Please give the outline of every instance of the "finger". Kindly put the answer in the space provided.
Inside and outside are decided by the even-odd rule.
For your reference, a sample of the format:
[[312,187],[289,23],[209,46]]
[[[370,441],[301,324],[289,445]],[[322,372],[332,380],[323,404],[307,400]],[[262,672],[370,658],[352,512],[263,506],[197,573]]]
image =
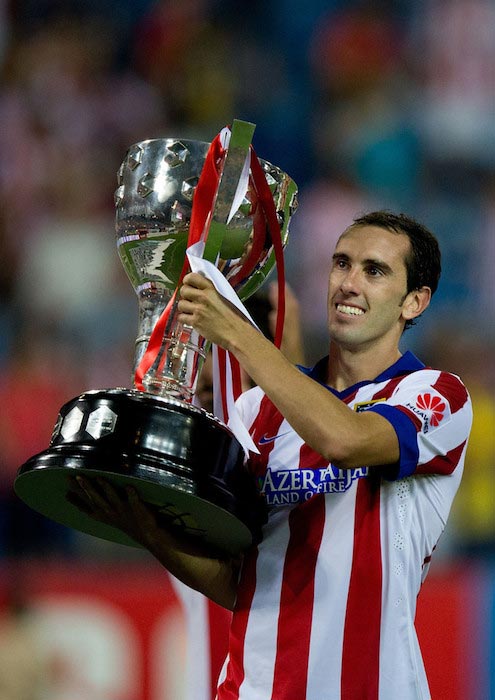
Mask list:
[[77,495],[79,499],[84,501],[89,504],[92,504],[91,489],[90,484],[86,482],[83,478],[79,476],[70,476],[68,479],[69,485],[73,493]]
[[80,509],[87,513],[92,513],[94,510],[94,503],[88,490],[85,487],[84,481],[75,476],[71,476],[68,478],[69,490],[66,495],[67,496],[67,500]]
[[157,535],[159,529],[154,511],[150,505],[143,501],[136,489],[128,485],[126,490],[131,518],[133,522],[132,535],[133,539],[138,542],[146,548],[150,548]]
[[69,490],[66,494],[66,500],[77,508],[82,512],[88,515],[93,515],[93,508],[91,504],[77,493],[74,491]]
[[137,522],[140,522],[141,526],[145,526],[148,524],[155,524],[156,520],[150,508],[144,500],[140,496],[137,490],[131,486],[127,486],[126,489],[127,498],[129,506]]
[[182,300],[178,304],[178,321],[186,327],[193,327],[196,319],[195,312],[195,308],[191,302],[186,302]]
[[95,480],[107,502],[115,512],[123,512],[127,511],[127,500],[123,498],[120,492],[112,483],[105,479],[99,477]]
[[97,487],[93,481],[87,478],[77,475],[75,478],[80,487],[95,510],[99,510],[106,512],[110,510],[108,501]]
[[108,524],[105,515],[95,507],[94,503],[90,500],[85,491],[78,487],[78,491],[70,490],[66,493],[66,500],[81,512],[95,520]]
[[183,285],[184,285],[198,289],[206,289],[213,286],[211,282],[202,274],[197,272],[189,272],[184,276],[183,281]]
[[181,300],[182,301],[187,301],[191,302],[204,300],[209,297],[205,296],[207,295],[210,289],[213,289],[213,287],[200,287],[192,285],[183,284],[180,289],[179,304]]

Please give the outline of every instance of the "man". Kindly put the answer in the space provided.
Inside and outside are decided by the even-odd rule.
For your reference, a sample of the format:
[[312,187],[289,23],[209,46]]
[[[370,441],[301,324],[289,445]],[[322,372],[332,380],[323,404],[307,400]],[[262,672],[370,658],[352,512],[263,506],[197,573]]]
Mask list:
[[403,356],[398,348],[402,332],[427,309],[440,277],[440,256],[437,241],[427,229],[406,216],[376,211],[355,220],[338,241],[330,269],[328,299],[329,354],[312,369],[301,371],[221,298],[208,280],[198,274],[187,274],[181,293],[180,318],[207,338],[232,352],[257,386],[241,396],[238,407],[260,451],[249,463],[270,508],[261,543],[247,552],[241,562],[208,558],[197,546],[159,530],[152,512],[143,505],[132,488],[123,500],[103,481],[96,486],[80,479],[79,503],[87,512],[116,524],[142,543],[180,579],[234,611],[228,657],[219,683],[218,700],[427,700],[430,696],[414,626],[416,598],[460,481],[472,416],[469,395],[458,377],[426,367],[408,351]]

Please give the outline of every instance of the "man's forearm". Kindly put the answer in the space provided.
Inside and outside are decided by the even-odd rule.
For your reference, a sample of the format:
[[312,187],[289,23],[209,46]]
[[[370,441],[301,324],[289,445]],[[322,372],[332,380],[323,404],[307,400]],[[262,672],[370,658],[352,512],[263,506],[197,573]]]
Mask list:
[[179,306],[181,313],[180,320],[193,326],[202,335],[233,353],[245,371],[273,402],[288,422],[309,446],[340,468],[351,468],[395,463],[399,457],[398,441],[394,429],[388,421],[377,414],[366,412],[360,414],[350,411],[348,407],[325,388],[299,371],[281,352],[245,319],[231,309],[217,293],[212,284],[199,275],[189,274],[184,279]]
[[153,508],[142,501],[135,489],[131,487],[126,488],[124,493],[114,488],[110,482],[104,479],[78,476],[70,479],[70,489],[67,495],[67,499],[90,517],[123,531],[133,540],[147,550],[174,576],[190,587],[202,593],[224,607],[232,609],[235,602],[240,561],[210,554],[201,542],[171,531],[159,523]]
[[173,575],[189,587],[205,595],[213,601],[226,608],[232,610],[235,604],[237,583],[240,565],[240,560],[218,557],[205,553],[202,547],[189,538],[179,538],[164,530],[160,530],[147,538],[146,547],[157,560]]

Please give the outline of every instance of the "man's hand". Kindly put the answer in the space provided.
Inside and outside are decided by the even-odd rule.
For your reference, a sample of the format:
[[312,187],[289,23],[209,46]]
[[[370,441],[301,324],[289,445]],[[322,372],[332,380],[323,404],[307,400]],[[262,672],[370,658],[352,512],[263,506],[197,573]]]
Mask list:
[[180,293],[180,300],[178,305],[179,313],[179,321],[186,325],[192,326],[197,332],[208,340],[228,350],[234,337],[238,337],[251,324],[225,299],[218,293],[212,283],[199,273],[189,273],[184,278]]
[[213,556],[202,543],[168,528],[156,516],[153,508],[142,501],[135,489],[129,486],[122,493],[106,480],[98,477],[92,478],[78,475],[70,478],[70,489],[67,495],[67,500],[89,516],[101,522],[119,529],[150,552],[169,572],[190,587],[202,593],[224,607],[232,609],[235,601],[240,559]]
[[125,492],[118,491],[109,481],[98,477],[93,479],[80,476],[70,477],[70,489],[67,495],[67,500],[92,518],[107,525],[114,527],[122,531],[138,544],[148,549],[153,539],[160,532],[156,517],[152,509],[141,500],[136,490],[130,486],[126,487]]

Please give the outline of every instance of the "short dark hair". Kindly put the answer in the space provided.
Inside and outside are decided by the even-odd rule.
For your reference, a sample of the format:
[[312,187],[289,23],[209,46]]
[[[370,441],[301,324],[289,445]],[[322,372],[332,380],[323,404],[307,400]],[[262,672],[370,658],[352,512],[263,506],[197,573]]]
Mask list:
[[[381,210],[368,213],[354,219],[350,228],[367,225],[380,227],[396,233],[407,235],[410,241],[411,250],[405,261],[407,276],[407,293],[420,289],[425,286],[430,288],[432,296],[437,289],[441,273],[441,255],[438,241],[434,235],[428,228],[411,217],[402,213],[398,214],[385,210]],[[405,328],[414,325],[414,321],[406,321]]]

